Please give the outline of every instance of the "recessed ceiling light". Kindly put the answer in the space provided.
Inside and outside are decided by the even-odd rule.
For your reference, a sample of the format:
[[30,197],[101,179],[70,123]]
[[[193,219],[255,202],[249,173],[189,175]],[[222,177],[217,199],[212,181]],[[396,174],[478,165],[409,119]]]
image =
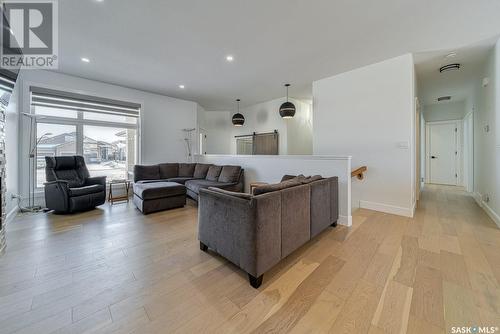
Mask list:
[[455,52],[451,52],[444,57],[446,58],[453,58],[457,56],[457,53]]
[[232,55],[227,55],[226,57],[226,61],[231,62],[235,59],[234,58]]
[[184,89],[185,87],[185,85],[182,85],[182,84],[178,86],[180,89]]
[[90,61],[90,59],[85,57],[82,57],[81,60],[83,62],[89,63]]

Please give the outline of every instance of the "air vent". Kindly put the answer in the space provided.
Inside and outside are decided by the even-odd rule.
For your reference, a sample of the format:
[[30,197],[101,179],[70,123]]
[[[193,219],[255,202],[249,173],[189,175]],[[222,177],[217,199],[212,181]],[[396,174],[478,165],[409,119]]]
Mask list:
[[461,66],[460,64],[456,63],[452,64],[449,64],[441,67],[439,70],[441,73],[444,72],[448,71],[459,70]]
[[451,100],[451,96],[441,96],[443,97],[439,97],[437,100],[438,102],[447,101]]

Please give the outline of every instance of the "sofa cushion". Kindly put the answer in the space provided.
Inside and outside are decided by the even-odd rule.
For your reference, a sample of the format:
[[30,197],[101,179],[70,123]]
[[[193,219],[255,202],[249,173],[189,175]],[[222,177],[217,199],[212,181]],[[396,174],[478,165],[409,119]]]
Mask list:
[[193,180],[193,177],[177,177],[173,178],[170,178],[165,181],[172,182],[173,182],[184,185],[186,181]]
[[136,182],[142,180],[153,180],[160,179],[160,173],[159,166],[157,165],[152,165],[148,166],[144,165],[135,165],[134,168],[134,182]]
[[224,183],[216,181],[212,181],[199,179],[193,179],[195,180],[190,180],[185,183],[186,188],[198,194],[200,189],[205,189],[211,187],[219,187],[230,186],[234,184],[235,183]]
[[180,163],[179,166],[179,170],[178,177],[193,177],[196,164],[194,163]]
[[160,179],[166,179],[171,178],[178,177],[179,169],[179,164],[177,163],[161,163],[163,164],[159,164],[159,167]]
[[69,188],[69,196],[71,197],[87,195],[96,193],[101,192],[105,190],[104,186],[100,184],[95,184],[97,185],[92,185],[75,188]]
[[207,173],[206,180],[211,181],[218,181],[218,179],[222,169],[222,166],[219,166],[214,165],[210,166]]
[[240,166],[232,166],[226,165],[228,166],[223,166],[223,167],[219,176],[218,181],[221,182],[232,182],[230,183],[238,182],[240,174],[241,168]]
[[205,179],[207,175],[209,169],[211,165],[212,164],[202,164],[198,163],[195,167],[193,177],[199,179]]
[[150,183],[134,184],[134,194],[144,200],[148,200],[168,197],[175,196],[186,195],[186,189],[183,185],[173,182],[156,182],[154,183]]
[[324,178],[320,175],[313,175],[315,176],[310,176],[305,178],[301,180],[300,180],[302,184],[306,184],[314,182],[320,180],[321,180]]
[[253,190],[253,195],[258,195],[271,192],[278,191],[288,188],[300,185],[302,185],[302,183],[295,178],[275,184],[271,184],[263,185],[256,187]]
[[253,196],[250,194],[246,193],[236,192],[230,191],[215,187],[209,187],[208,189],[212,191],[213,191],[227,195],[250,200]]

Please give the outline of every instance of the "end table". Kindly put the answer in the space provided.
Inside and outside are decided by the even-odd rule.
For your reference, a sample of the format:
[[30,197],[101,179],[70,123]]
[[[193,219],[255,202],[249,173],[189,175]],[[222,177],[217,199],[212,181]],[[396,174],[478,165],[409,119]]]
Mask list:
[[[108,200],[111,205],[115,204],[115,202],[125,202],[123,201],[129,202],[129,193],[131,182],[132,181],[126,180],[112,180],[109,184],[109,189]],[[125,194],[121,195],[114,195],[113,192],[113,186],[117,186],[115,185],[123,185],[125,188]]]

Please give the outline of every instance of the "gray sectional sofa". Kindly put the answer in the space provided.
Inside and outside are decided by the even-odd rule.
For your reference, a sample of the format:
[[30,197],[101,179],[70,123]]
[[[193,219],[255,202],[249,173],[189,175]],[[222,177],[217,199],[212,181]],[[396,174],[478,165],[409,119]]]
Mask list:
[[210,248],[248,273],[250,282],[254,288],[258,288],[262,282],[263,274],[291,253],[330,226],[335,226],[338,218],[338,177],[323,178],[319,176],[309,177],[300,176],[296,177],[285,176],[281,183],[256,187],[253,194],[234,193],[226,190],[213,188],[201,189],[199,195],[199,233],[200,249],[204,251]]
[[145,214],[168,209],[185,206],[186,202],[186,195],[197,201],[200,190],[204,188],[215,187],[228,190],[235,192],[239,192],[243,191],[244,170],[239,166],[220,166],[207,164],[193,163],[164,163],[155,165],[138,165],[134,166],[134,195],[133,200],[138,209]]

